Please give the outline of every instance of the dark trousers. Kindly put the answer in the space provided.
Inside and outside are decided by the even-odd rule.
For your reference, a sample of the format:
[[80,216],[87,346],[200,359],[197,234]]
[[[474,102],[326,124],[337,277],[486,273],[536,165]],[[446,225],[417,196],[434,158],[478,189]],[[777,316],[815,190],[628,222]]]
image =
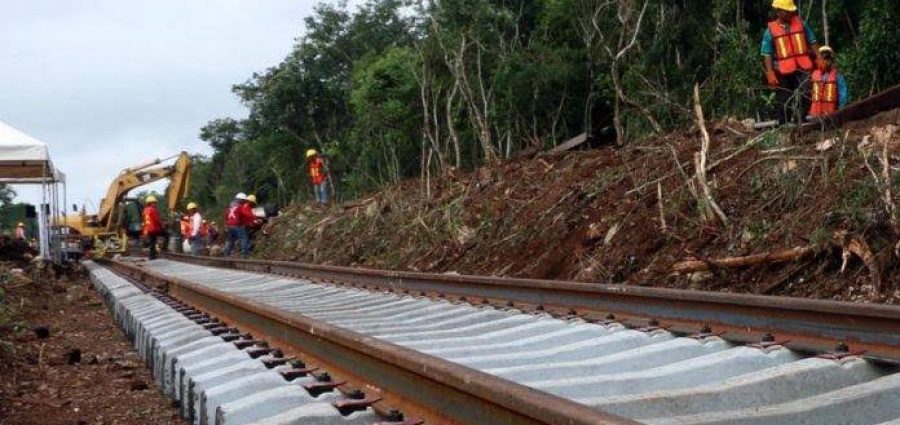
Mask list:
[[152,260],[158,258],[158,249],[157,244],[160,237],[160,234],[154,234],[148,235],[149,249],[149,259]]
[[779,126],[790,122],[802,124],[804,120],[810,104],[809,94],[810,80],[808,72],[798,71],[792,74],[786,75],[779,75],[779,85],[776,89],[776,94],[775,98],[776,106],[776,116]]

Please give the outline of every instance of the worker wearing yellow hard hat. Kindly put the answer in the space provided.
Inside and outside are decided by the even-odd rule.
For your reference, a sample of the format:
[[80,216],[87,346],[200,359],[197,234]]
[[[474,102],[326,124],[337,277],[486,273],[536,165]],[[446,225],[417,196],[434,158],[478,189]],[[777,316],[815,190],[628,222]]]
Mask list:
[[325,163],[321,155],[314,149],[308,149],[306,152],[306,157],[308,165],[308,170],[311,182],[313,186],[315,196],[317,203],[321,206],[327,205],[328,199],[328,194],[326,178],[326,168]]
[[149,258],[152,260],[157,257],[158,250],[157,243],[159,238],[164,235],[164,228],[161,221],[159,213],[156,206],[157,199],[154,195],[150,195],[145,198],[146,205],[142,212],[142,235],[148,239],[149,247]]
[[255,195],[256,194],[249,194],[246,199],[250,204],[255,205],[257,204],[257,199]]
[[796,12],[797,8],[794,0],[774,0],[772,4],[772,8],[778,10],[782,10],[790,12]]
[[187,213],[186,222],[182,231],[186,242],[187,247],[190,251],[191,255],[200,256],[202,251],[204,242],[203,238],[205,235],[203,218],[199,210],[198,204],[194,202],[189,202],[186,207]]
[[810,117],[821,117],[833,114],[844,107],[849,102],[849,89],[843,74],[839,72],[835,64],[834,51],[830,46],[821,46],[819,50],[819,59],[816,67],[811,76],[811,102],[809,113]]
[[25,230],[25,226],[23,222],[18,222],[15,231],[15,239],[20,240],[24,240],[26,239]]
[[779,125],[792,121],[802,122],[808,107],[805,94],[808,90],[809,73],[813,72],[819,46],[816,37],[812,30],[797,14],[797,6],[793,0],[774,0],[771,5],[777,17],[769,22],[762,38],[760,51],[763,57],[763,62],[767,84],[775,91],[776,115]]

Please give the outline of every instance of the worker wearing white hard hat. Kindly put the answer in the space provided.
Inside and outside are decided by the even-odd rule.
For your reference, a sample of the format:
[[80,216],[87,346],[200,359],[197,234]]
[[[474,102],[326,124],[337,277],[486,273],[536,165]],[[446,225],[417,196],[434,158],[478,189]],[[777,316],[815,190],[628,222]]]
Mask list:
[[254,223],[256,219],[248,202],[248,197],[243,191],[236,194],[234,199],[225,211],[225,221],[227,232],[227,238],[223,253],[226,257],[230,257],[235,244],[240,242],[240,248],[241,256],[245,257],[249,256],[250,245],[248,227]]

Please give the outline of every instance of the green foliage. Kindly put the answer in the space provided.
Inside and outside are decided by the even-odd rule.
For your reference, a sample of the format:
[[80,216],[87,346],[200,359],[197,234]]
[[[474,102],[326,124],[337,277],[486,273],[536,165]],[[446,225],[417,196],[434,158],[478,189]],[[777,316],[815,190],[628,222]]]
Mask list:
[[[237,191],[254,192],[265,202],[288,204],[312,197],[302,152],[312,147],[324,153],[338,199],[345,199],[428,172],[435,177],[455,166],[473,169],[492,159],[513,157],[522,150],[554,145],[586,131],[601,139],[635,140],[654,133],[691,125],[692,87],[701,84],[703,105],[708,121],[727,117],[772,119],[773,95],[763,82],[759,43],[770,14],[768,2],[719,0],[692,2],[670,0],[603,2],[588,0],[441,0],[418,2],[407,0],[369,0],[353,11],[343,2],[320,4],[304,23],[303,35],[280,64],[251,76],[232,90],[250,108],[247,117],[214,119],[200,130],[200,137],[214,149],[210,157],[195,157],[191,197],[206,208],[222,208]],[[828,38],[857,98],[900,82],[900,52],[891,45],[900,35],[900,3],[892,0],[830,0],[827,5]],[[820,0],[802,3],[801,12],[822,41],[825,36]],[[778,142],[774,135],[759,145],[762,149]],[[619,117],[623,134],[617,136],[613,117]]]
[[897,65],[900,61],[900,52],[895,45],[900,35],[900,3],[894,0],[869,0],[863,9],[857,38],[855,42],[855,48],[849,51],[844,62],[844,68],[851,86],[858,97],[865,97],[872,93],[882,90],[900,82],[900,69]]

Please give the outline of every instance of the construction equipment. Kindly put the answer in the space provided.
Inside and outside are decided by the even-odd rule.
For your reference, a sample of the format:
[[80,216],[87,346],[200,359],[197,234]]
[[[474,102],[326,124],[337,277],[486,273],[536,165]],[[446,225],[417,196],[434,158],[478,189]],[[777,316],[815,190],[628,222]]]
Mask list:
[[[83,207],[78,215],[55,218],[55,225],[68,228],[68,233],[80,236],[83,245],[99,254],[112,253],[122,253],[126,251],[129,235],[138,236],[140,231],[140,212],[142,208],[142,201],[134,198],[125,198],[131,190],[166,178],[171,180],[166,192],[165,199],[169,212],[175,211],[179,201],[186,198],[190,180],[191,164],[189,154],[182,152],[172,157],[154,160],[122,170],[110,185],[97,213],[88,215]],[[176,159],[172,165],[157,166],[174,158]]]

